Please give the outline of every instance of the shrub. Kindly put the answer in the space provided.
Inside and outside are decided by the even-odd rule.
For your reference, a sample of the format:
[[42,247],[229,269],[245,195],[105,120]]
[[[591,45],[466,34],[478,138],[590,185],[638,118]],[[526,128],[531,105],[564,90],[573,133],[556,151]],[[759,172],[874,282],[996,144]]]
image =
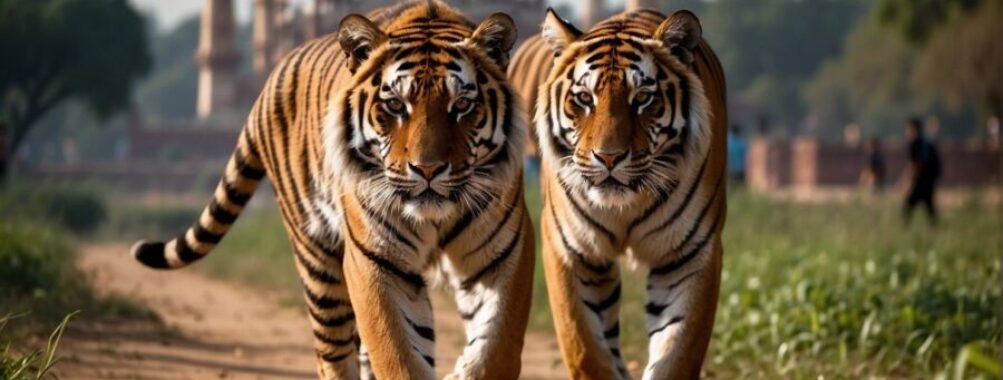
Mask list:
[[79,234],[91,234],[106,219],[107,213],[103,200],[93,187],[64,184],[30,183],[9,183],[0,192],[0,214],[4,215],[11,219],[27,220],[32,219],[46,222]]

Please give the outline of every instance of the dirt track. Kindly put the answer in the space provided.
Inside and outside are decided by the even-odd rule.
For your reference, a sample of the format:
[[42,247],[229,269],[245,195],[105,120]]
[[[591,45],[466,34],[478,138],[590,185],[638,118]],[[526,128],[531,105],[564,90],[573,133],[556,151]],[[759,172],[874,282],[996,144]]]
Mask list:
[[[78,261],[79,266],[92,275],[93,284],[99,293],[121,295],[146,305],[158,315],[163,323],[136,321],[96,321],[84,320],[75,322],[65,338],[60,352],[63,359],[56,367],[60,379],[215,379],[223,378],[256,379],[315,379],[310,329],[304,313],[298,308],[280,306],[275,296],[237,285],[207,278],[193,271],[156,272],[139,267],[127,254],[125,245],[96,245],[83,248]],[[554,338],[541,334],[529,334],[523,354],[523,379],[559,379],[565,377]],[[451,368],[464,342],[459,316],[441,299],[435,301],[437,333],[437,368],[441,377]]]

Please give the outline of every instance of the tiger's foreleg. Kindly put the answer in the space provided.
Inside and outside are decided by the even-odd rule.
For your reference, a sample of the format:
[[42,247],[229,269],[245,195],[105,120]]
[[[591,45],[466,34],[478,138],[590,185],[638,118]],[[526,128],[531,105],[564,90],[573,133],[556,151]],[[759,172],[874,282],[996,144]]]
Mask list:
[[448,255],[447,270],[453,287],[460,315],[464,322],[467,343],[452,372],[446,379],[518,379],[521,367],[521,355],[531,302],[535,247],[531,222],[522,201],[521,191],[513,217],[507,219],[480,249],[469,252],[456,252]]
[[542,225],[544,238],[543,257],[550,301],[555,327],[565,364],[572,379],[616,379],[629,378],[619,351],[619,307],[621,286],[619,266],[614,258],[583,253],[580,247],[575,247],[567,228],[555,216],[552,200],[548,199],[544,205]]
[[378,379],[434,379],[434,330],[432,310],[425,282],[420,271],[425,260],[412,251],[401,251],[398,244],[389,244],[387,236],[380,236],[381,231],[372,228],[375,224],[367,225],[357,217],[359,210],[348,208],[345,212],[345,222],[342,235],[345,241],[345,256],[344,271],[348,290],[357,318],[358,331],[366,352],[372,373]]
[[716,311],[720,280],[722,249],[719,236],[714,235],[692,245],[683,247],[683,251],[674,260],[652,268],[648,278],[646,312],[649,341],[649,361],[643,376],[645,380],[668,379],[697,379],[709,344]]

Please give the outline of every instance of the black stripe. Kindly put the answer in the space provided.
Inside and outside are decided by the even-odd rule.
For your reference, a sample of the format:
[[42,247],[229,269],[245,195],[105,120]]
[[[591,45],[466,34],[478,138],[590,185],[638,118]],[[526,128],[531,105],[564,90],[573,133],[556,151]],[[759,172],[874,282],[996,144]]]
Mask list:
[[518,207],[518,201],[522,199],[522,186],[518,186],[517,192],[512,203],[510,203],[501,221],[485,239],[479,245],[462,256],[464,259],[473,254],[478,252],[494,239],[499,232],[508,222],[515,209]]
[[199,253],[194,251],[190,246],[187,241],[186,236],[181,236],[176,239],[175,250],[179,259],[186,263],[192,262],[202,258],[204,256]]
[[235,166],[237,170],[242,177],[254,180],[260,180],[264,177],[266,173],[264,169],[260,169],[253,167],[239,151],[239,149],[234,152]]
[[344,346],[352,344],[355,344],[356,340],[354,336],[344,339],[337,339],[330,337],[326,335],[321,332],[314,330],[313,334],[316,339],[329,345],[338,346]]
[[672,302],[665,304],[657,304],[653,302],[650,302],[645,305],[645,310],[647,314],[656,316],[661,314],[667,307],[671,306]]
[[606,273],[613,267],[614,263],[610,262],[599,264],[592,263],[585,258],[583,254],[571,246],[565,235],[552,202],[548,202],[551,213],[563,245],[566,251],[572,254],[582,266],[599,275],[602,275]]
[[478,208],[469,210],[461,216],[461,218],[457,220],[446,234],[440,239],[438,244],[440,248],[444,248],[460,235],[483,210],[485,205],[478,205]]
[[356,189],[356,197],[360,206],[369,218],[373,219],[387,231],[391,233],[399,242],[411,248],[412,250],[416,251],[419,249],[397,229],[383,218],[379,213],[371,209],[364,199],[358,195],[358,189]]
[[655,334],[662,331],[672,325],[682,321],[685,318],[682,316],[674,316],[665,324],[655,329],[648,332],[648,336],[649,338]]
[[225,209],[216,199],[212,199],[209,206],[209,212],[213,219],[220,223],[225,224],[232,224],[236,219],[238,215]]
[[253,194],[248,193],[244,193],[237,188],[233,183],[226,182],[225,178],[222,185],[224,189],[226,197],[229,202],[242,207],[248,202],[252,195]]
[[603,337],[606,339],[613,339],[619,337],[620,331],[620,324],[618,320],[611,328],[603,332]]
[[619,302],[622,284],[618,283],[616,287],[613,291],[609,296],[598,303],[593,303],[586,300],[583,300],[586,306],[594,312],[594,313],[599,314],[603,311],[615,305]]
[[312,308],[307,308],[309,314],[314,321],[326,327],[336,328],[341,327],[355,320],[355,316],[354,312],[350,311],[344,315],[332,317],[324,317],[319,315]]
[[582,206],[576,201],[574,197],[561,181],[558,181],[567,198],[579,215],[588,222],[588,224],[606,236],[610,243],[616,245],[617,241],[618,241],[614,233],[596,220],[584,210]]
[[305,284],[303,286],[305,295],[306,295],[310,304],[319,309],[329,309],[341,306],[346,306],[351,307],[350,303],[342,300],[333,298],[323,295],[319,295],[315,293]]
[[330,284],[337,284],[341,282],[335,277],[321,268],[315,267],[311,262],[304,258],[302,252],[298,249],[293,249],[294,255],[295,257],[303,267],[311,279]]
[[650,231],[653,231],[661,229],[675,222],[688,207],[689,206],[696,191],[702,183],[702,181],[709,158],[709,152],[704,158],[703,162],[697,176],[692,183],[681,204],[676,209],[674,213],[666,220]]
[[161,242],[157,242],[153,243],[145,243],[139,246],[135,254],[137,260],[149,267],[159,269],[167,269],[169,266],[165,254],[165,244]]
[[368,259],[381,269],[390,273],[416,288],[423,288],[425,284],[424,278],[419,274],[413,273],[400,269],[388,260],[375,254],[362,246],[355,236],[350,223],[346,223],[347,230],[351,241],[356,248]]
[[325,361],[331,363],[337,362],[348,358],[351,354],[351,352],[347,353],[341,354],[336,355],[331,353],[321,355],[320,357]]
[[682,257],[668,263],[660,267],[654,268],[650,271],[650,274],[661,275],[673,272],[686,264],[696,256],[710,242],[721,219],[723,214],[719,214],[707,232],[702,241],[699,242],[692,250]]
[[461,283],[461,287],[465,290],[472,288],[475,283],[479,282],[482,277],[491,271],[492,271],[509,257],[522,236],[521,230],[523,226],[523,221],[520,219],[518,230],[519,232],[514,234],[509,243],[494,259],[479,271],[472,276],[468,278]]
[[416,323],[406,316],[407,313],[403,310],[401,312],[404,317],[405,321],[409,324],[416,333],[423,338],[430,341],[435,341],[435,333],[433,328],[425,326],[420,325]]
[[203,243],[214,244],[218,244],[224,235],[224,233],[215,233],[206,229],[199,221],[196,221],[192,227],[194,236],[196,240]]

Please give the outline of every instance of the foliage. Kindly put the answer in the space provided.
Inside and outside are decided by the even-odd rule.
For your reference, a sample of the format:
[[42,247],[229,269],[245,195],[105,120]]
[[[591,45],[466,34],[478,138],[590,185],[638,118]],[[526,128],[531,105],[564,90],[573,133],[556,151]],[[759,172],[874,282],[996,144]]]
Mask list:
[[802,83],[812,77],[823,61],[840,53],[841,42],[853,23],[867,9],[864,1],[805,1],[773,0],[752,2],[743,0],[720,0],[709,3],[707,12],[701,16],[705,36],[719,56],[725,71],[729,90],[739,102],[760,109],[778,124],[786,125],[788,131],[793,131],[805,114],[800,92]]
[[876,9],[880,22],[897,30],[899,34],[914,43],[922,43],[932,36],[936,31],[938,27],[948,22],[960,13],[969,11],[977,7],[983,0],[880,0]]
[[68,99],[81,99],[99,116],[108,116],[129,104],[131,83],[147,71],[150,63],[146,47],[147,42],[143,18],[124,0],[2,0],[0,4],[0,47],[11,59],[0,60],[0,99],[2,106],[0,122],[6,145],[3,159],[12,156],[29,129],[44,115],[54,107]]
[[848,123],[857,123],[866,135],[885,135],[899,133],[903,120],[918,112],[917,103],[911,93],[910,76],[917,54],[917,50],[893,34],[885,33],[873,18],[865,20],[848,35],[845,44],[843,55],[824,64],[815,77],[803,86],[803,98],[816,125],[816,130],[824,134],[835,135]]
[[115,297],[98,298],[93,295],[84,275],[74,265],[75,260],[71,244],[62,230],[36,221],[21,219],[0,219],[0,315],[27,314],[18,330],[10,333],[32,333],[40,327],[55,324],[67,314],[75,310],[80,310],[89,315],[124,316],[144,318],[150,318],[151,314],[143,309]]
[[88,234],[94,232],[105,221],[107,214],[103,200],[95,189],[87,186],[64,184],[31,183],[15,182],[0,190],[0,213],[12,221],[23,220],[43,220],[52,225],[67,229],[78,234]]
[[[45,349],[32,351],[22,355],[15,353],[11,341],[0,341],[0,374],[0,378],[10,380],[17,380],[42,379],[57,362],[56,351],[60,340],[67,324],[80,312],[76,311],[66,315],[63,319],[50,334]],[[18,316],[7,315],[0,318],[0,334],[5,329],[10,320]]]
[[930,37],[924,49],[912,79],[917,89],[923,91],[927,97],[941,100],[953,109],[958,109],[967,104],[975,104],[988,113],[997,116],[1003,115],[1003,69],[1003,45],[1000,44],[999,37],[1003,31],[1003,8],[1000,1],[987,1],[974,12],[965,14],[946,24]]

